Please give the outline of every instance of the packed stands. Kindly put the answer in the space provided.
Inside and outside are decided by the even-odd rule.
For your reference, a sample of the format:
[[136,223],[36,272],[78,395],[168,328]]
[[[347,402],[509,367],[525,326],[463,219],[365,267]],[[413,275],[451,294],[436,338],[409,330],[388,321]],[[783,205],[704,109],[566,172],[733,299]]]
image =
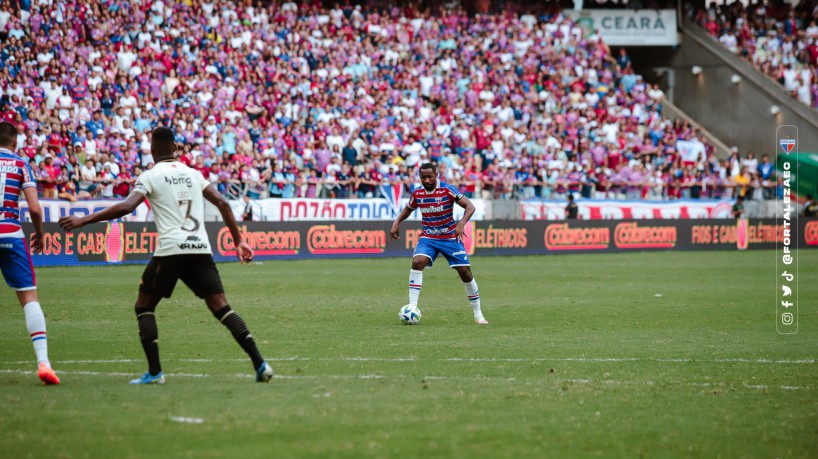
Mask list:
[[181,160],[202,172],[228,197],[378,197],[381,183],[411,184],[421,162],[436,161],[443,179],[458,186],[467,196],[489,198],[561,198],[570,192],[586,198],[640,199],[729,198],[737,194],[753,199],[773,198],[775,194],[774,169],[766,158],[755,158],[750,151],[720,161],[702,134],[682,120],[663,117],[664,92],[635,74],[626,49],[612,50],[558,10],[469,16],[457,5],[432,11],[392,7],[336,6],[330,9],[292,3],[275,4],[211,0],[98,2],[35,0],[27,12],[4,0],[0,2],[2,118],[17,123],[24,131],[18,146],[38,176],[42,197],[68,199],[127,196],[138,173],[151,166],[150,129],[161,124],[175,128]]
[[800,2],[796,7],[786,2],[756,2],[745,7],[741,2],[734,2],[728,5],[709,4],[707,9],[688,11],[706,31],[732,52],[751,62],[762,72],[777,81],[798,101],[813,108],[818,108],[818,27],[816,23],[818,8],[814,2]]

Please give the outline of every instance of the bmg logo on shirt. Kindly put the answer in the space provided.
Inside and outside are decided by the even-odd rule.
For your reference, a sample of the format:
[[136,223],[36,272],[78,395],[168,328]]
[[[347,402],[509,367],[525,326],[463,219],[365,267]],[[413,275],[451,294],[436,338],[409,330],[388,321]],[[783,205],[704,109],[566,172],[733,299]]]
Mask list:
[[191,178],[188,176],[179,176],[171,177],[165,176],[164,178],[165,182],[169,185],[174,185],[183,184],[190,188],[193,186]]

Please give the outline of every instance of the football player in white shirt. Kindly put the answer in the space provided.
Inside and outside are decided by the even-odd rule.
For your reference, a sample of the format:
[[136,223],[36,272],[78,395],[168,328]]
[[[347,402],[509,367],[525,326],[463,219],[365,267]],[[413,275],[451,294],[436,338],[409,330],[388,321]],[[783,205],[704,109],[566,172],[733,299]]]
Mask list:
[[[130,384],[164,384],[165,380],[161,367],[157,342],[158,332],[154,312],[161,299],[170,297],[178,280],[182,280],[196,295],[203,299],[216,318],[229,329],[238,343],[251,358],[258,382],[267,382],[273,377],[273,370],[262,357],[244,321],[228,304],[219,274],[213,260],[209,239],[204,226],[204,198],[216,206],[235,241],[242,241],[241,234],[230,206],[209,181],[205,180],[201,173],[186,166],[175,159],[176,146],[173,131],[166,127],[158,127],[152,132],[151,151],[156,162],[155,166],[138,177],[133,191],[125,200],[103,210],[84,217],[63,217],[59,222],[62,229],[67,232],[91,223],[115,219],[130,214],[146,199],[150,201],[159,235],[157,248],[143,274],[135,307],[141,342],[149,364],[149,371],[139,378],[132,380]],[[253,251],[244,241],[236,245],[236,253],[241,262],[250,262],[253,258]]]

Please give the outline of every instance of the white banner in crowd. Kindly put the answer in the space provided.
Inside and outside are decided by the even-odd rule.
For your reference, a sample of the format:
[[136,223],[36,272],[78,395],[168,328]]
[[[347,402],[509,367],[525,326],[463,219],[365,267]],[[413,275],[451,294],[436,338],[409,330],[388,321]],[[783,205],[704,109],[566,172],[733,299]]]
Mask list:
[[[262,199],[249,201],[253,211],[252,221],[310,221],[333,220],[393,220],[404,206],[408,203],[408,198],[400,199],[400,206],[396,206],[386,199],[309,199],[296,198],[292,199]],[[84,216],[116,204],[119,200],[83,200],[73,203],[61,200],[40,200],[44,213],[44,221],[55,223],[63,216]],[[153,220],[149,206],[143,203],[131,214],[124,217],[122,221],[141,222]],[[481,199],[471,199],[476,209],[473,220],[484,220],[486,216],[486,202]],[[247,204],[242,200],[229,201],[237,219],[241,221]],[[210,221],[217,219],[218,213],[214,207],[207,204],[206,219]],[[30,221],[27,204],[21,202],[21,218],[25,221]],[[463,216],[463,208],[455,205],[455,218]],[[409,218],[416,221],[421,217],[417,211]]]
[[[400,206],[395,206],[385,199],[295,199],[263,199],[250,201],[253,221],[315,221],[338,220],[393,220],[409,199],[401,199]],[[668,202],[600,200],[579,200],[579,218],[584,220],[607,219],[681,219],[731,218],[732,203],[728,201],[696,200],[684,200]],[[85,200],[74,203],[58,200],[40,200],[44,213],[44,221],[55,223],[64,215],[84,216],[115,204],[118,200]],[[531,201],[519,201],[523,220],[560,220],[564,218],[565,201]],[[141,222],[154,220],[149,206],[143,203],[131,214],[124,217],[122,221]],[[471,199],[476,209],[473,220],[485,220],[491,218],[490,202],[480,199]],[[236,218],[241,221],[247,205],[243,200],[229,201]],[[216,220],[218,215],[216,209],[208,204],[206,219],[210,221]],[[27,206],[21,202],[21,216],[24,221],[30,221]],[[460,218],[464,212],[461,207],[455,205],[455,218]],[[408,219],[419,220],[420,216],[417,211]]]
[[[408,203],[408,199],[400,199],[400,206],[396,206],[386,199],[320,199],[295,198],[291,199],[267,199],[251,200],[248,204],[242,200],[230,201],[231,206],[237,219],[241,220],[248,205],[252,210],[252,221],[310,221],[333,220],[393,220],[404,206]],[[470,199],[476,209],[472,220],[484,220],[486,216],[486,202],[482,199]],[[459,206],[455,205],[455,219],[463,215],[464,209]],[[420,215],[416,210],[409,219],[414,220],[420,220]]]
[[676,148],[680,155],[682,161],[691,162],[696,162],[701,155],[703,159],[706,159],[706,153],[705,146],[700,140],[676,140]]
[[[728,201],[696,200],[684,200],[665,202],[600,200],[588,201],[577,201],[579,218],[583,220],[615,219],[690,219],[731,218],[732,203]],[[564,220],[566,201],[521,201],[522,220]]]
[[630,10],[608,9],[602,10],[586,9],[581,11],[566,11],[567,14],[575,18],[580,25],[585,28],[587,33],[591,30],[600,35],[606,44],[614,46],[674,46],[678,44],[676,10]]
[[[56,223],[63,216],[78,216],[82,217],[106,208],[121,201],[112,199],[92,200],[81,200],[74,203],[63,200],[56,200],[40,199],[40,203],[44,214],[44,222]],[[152,221],[149,205],[143,202],[137,208],[132,214],[126,216],[121,220],[136,222]],[[31,221],[28,212],[28,207],[25,201],[21,199],[20,204],[21,221]]]

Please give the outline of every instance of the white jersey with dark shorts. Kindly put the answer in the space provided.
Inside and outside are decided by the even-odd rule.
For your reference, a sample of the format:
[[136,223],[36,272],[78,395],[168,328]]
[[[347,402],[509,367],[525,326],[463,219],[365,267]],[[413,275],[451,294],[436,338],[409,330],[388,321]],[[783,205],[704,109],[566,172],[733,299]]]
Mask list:
[[211,184],[197,171],[177,161],[161,161],[152,168],[139,176],[133,190],[145,196],[149,201],[159,235],[157,248],[142,277],[141,291],[155,296],[170,297],[179,278],[198,296],[203,297],[216,293],[224,293],[219,275],[212,258],[212,253],[204,221],[204,203],[203,190]]

